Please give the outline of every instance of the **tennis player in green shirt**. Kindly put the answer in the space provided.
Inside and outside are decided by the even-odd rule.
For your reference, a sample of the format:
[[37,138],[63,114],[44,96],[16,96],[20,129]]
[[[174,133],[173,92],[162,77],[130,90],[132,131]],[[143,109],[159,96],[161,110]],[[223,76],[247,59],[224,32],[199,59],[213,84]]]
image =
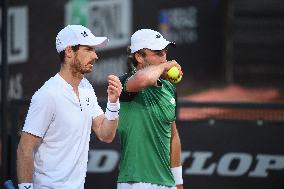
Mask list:
[[174,60],[168,61],[166,56],[168,47],[175,44],[168,41],[158,32],[150,29],[142,29],[135,32],[131,38],[131,44],[129,48],[129,65],[132,65],[133,71],[120,77],[123,88],[120,98],[121,105],[118,132],[121,142],[121,158],[119,168],[118,184],[117,189],[183,189],[183,185],[181,161],[181,145],[175,121],[176,117],[176,94],[175,87],[167,79],[166,73],[171,67],[176,66],[182,74],[180,65]]

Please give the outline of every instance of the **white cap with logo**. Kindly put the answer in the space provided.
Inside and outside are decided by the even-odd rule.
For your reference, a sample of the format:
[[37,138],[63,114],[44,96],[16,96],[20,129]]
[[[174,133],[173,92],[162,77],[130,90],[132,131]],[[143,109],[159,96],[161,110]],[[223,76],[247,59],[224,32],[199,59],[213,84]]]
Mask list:
[[169,45],[175,46],[175,43],[167,41],[159,32],[149,29],[141,29],[137,31],[131,36],[131,46],[130,44],[131,53],[135,53],[135,52],[144,48],[146,48],[152,50],[162,50],[168,46]]
[[68,46],[85,45],[95,47],[102,47],[106,45],[108,41],[109,40],[105,37],[95,37],[93,33],[87,28],[81,25],[69,25],[64,28],[57,34],[56,41],[56,47],[58,54],[62,51]]

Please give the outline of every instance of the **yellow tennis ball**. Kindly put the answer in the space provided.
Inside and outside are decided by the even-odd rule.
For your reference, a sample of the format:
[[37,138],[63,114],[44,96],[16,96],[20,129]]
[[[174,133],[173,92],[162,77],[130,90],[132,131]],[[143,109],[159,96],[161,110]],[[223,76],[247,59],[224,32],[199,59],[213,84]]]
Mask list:
[[182,75],[179,75],[179,77],[175,79],[172,79],[168,80],[172,83],[175,83],[176,84],[180,82],[182,78]]
[[179,69],[175,66],[171,67],[167,72],[167,76],[168,76],[170,80],[174,80],[178,78],[180,74]]

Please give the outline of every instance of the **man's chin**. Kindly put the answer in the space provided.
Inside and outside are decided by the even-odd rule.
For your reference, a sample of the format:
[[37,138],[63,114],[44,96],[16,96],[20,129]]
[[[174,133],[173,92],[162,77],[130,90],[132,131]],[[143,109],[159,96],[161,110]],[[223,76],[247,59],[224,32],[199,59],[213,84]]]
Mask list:
[[87,69],[83,71],[84,73],[82,74],[87,74],[92,72],[94,70],[92,69]]

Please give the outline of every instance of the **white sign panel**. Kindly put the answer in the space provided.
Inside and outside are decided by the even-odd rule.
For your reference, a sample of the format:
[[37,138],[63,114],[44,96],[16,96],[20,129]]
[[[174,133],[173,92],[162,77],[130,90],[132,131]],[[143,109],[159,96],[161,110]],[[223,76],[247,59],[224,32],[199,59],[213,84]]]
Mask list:
[[[9,64],[20,63],[24,63],[27,61],[28,55],[28,8],[25,6],[21,6],[17,7],[12,7],[8,9],[8,17],[7,19],[8,23],[7,34],[8,38],[7,39],[7,44],[8,62]],[[2,40],[1,42],[0,53],[0,57],[2,57]],[[1,19],[0,22],[1,29],[3,29],[2,26]]]
[[97,36],[104,36],[108,37],[110,41],[106,47],[101,50],[117,48],[122,47],[128,45],[130,39],[132,11],[131,10],[131,0],[96,0],[94,1],[71,1],[67,4],[66,9],[66,24],[81,24],[86,26]]

